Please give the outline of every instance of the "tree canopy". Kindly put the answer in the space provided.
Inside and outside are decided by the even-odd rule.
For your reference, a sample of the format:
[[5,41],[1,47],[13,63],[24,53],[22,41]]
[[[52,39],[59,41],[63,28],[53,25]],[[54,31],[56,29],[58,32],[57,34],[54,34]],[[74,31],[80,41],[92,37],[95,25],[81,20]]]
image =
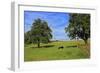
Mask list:
[[90,39],[90,14],[82,14],[76,13],[72,13],[68,15],[70,16],[69,23],[68,27],[65,28],[66,33],[68,33],[68,35],[71,39],[75,39],[77,37],[84,40],[84,41],[86,44],[89,37]]
[[46,43],[50,42],[51,37],[52,39],[52,34],[51,33],[52,31],[48,25],[49,24],[45,21],[38,18],[39,19],[37,19],[32,23],[31,30],[25,33],[25,41],[29,43],[37,43],[38,45],[38,47],[40,47],[40,43]]

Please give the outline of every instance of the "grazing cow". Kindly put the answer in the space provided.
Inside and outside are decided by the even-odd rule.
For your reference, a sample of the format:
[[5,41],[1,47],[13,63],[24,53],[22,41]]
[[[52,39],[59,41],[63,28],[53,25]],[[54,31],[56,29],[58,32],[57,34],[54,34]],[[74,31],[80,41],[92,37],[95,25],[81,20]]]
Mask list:
[[59,47],[57,48],[59,49],[63,49],[65,47],[61,46]]

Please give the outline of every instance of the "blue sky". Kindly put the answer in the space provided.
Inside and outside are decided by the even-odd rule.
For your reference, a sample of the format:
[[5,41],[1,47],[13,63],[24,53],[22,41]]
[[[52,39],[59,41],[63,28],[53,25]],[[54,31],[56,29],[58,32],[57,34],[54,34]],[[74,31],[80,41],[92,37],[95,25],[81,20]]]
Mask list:
[[52,33],[53,37],[52,39],[57,40],[65,40],[69,39],[66,33],[65,32],[65,27],[67,27],[69,23],[69,13],[55,12],[46,12],[32,11],[24,11],[24,28],[25,32],[29,31],[31,29],[32,23],[33,23],[35,19],[39,18],[46,21],[47,23],[48,21],[48,26],[52,29]]

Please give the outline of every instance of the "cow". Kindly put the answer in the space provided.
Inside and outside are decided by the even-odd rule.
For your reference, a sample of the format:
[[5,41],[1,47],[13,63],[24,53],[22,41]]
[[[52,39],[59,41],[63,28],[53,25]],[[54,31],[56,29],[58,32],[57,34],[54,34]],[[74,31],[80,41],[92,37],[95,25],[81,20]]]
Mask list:
[[58,49],[63,49],[64,47],[63,46],[59,46]]

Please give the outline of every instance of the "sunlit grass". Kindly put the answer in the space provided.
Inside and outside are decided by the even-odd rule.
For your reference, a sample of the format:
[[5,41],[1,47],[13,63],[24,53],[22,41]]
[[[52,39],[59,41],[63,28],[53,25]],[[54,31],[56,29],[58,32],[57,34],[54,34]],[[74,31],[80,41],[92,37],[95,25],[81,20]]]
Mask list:
[[[46,44],[41,43],[40,45],[42,46],[39,48],[37,48],[37,44],[25,44],[24,51],[24,60],[27,61],[36,61],[51,60],[62,60],[77,59],[83,59],[88,58],[91,56],[85,51],[84,50],[84,46],[86,49],[90,49],[90,47],[85,47],[84,42],[85,41],[80,40],[82,41],[57,41]],[[65,47],[63,49],[59,49],[57,48],[61,46]]]

